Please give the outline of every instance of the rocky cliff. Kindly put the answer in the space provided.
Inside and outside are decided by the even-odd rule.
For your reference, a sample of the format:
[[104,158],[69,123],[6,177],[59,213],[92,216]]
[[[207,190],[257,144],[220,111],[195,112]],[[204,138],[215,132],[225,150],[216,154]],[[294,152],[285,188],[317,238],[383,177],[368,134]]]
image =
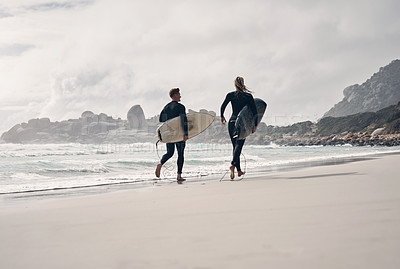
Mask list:
[[356,84],[345,88],[343,92],[344,96],[343,100],[338,103],[326,113],[323,117],[340,117],[354,114],[362,112],[375,112],[388,106],[397,104],[400,100],[400,60],[394,60],[388,65],[382,68],[369,79],[361,85]]

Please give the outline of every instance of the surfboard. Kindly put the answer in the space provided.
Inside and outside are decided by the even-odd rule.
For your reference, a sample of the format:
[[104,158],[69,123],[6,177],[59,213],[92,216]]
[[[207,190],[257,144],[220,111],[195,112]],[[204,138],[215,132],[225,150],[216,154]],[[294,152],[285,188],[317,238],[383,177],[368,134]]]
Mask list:
[[[182,126],[181,119],[180,117],[176,117],[165,122],[160,125],[156,130],[158,138],[160,142],[169,143],[173,143],[183,141],[184,132]],[[187,113],[188,129],[188,135],[189,139],[196,136],[208,128],[214,120],[215,117],[207,113],[197,112],[192,113]]]
[[[253,113],[248,105],[246,105],[239,113],[236,120],[235,127],[238,131],[239,136],[238,138],[239,140],[244,139],[251,134],[254,127],[255,126],[254,121],[254,117]],[[258,124],[259,124],[265,112],[267,105],[264,101],[258,98],[254,99],[257,111],[258,117]]]

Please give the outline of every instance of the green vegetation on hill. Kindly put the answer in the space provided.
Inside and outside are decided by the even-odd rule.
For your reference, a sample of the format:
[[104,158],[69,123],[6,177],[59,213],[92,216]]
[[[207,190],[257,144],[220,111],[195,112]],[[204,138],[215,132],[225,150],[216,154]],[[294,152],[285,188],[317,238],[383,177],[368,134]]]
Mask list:
[[397,105],[393,105],[383,109],[376,112],[368,112],[356,114],[344,117],[327,117],[320,120],[317,124],[317,134],[323,136],[334,134],[339,134],[345,132],[366,132],[371,133],[377,128],[385,127],[384,134],[391,134],[400,132],[400,101]]
[[300,136],[310,132],[312,132],[314,124],[310,121],[304,121],[306,122],[302,122],[296,123],[292,125],[280,127],[276,126],[268,126],[265,132],[269,135],[280,134],[295,134]]

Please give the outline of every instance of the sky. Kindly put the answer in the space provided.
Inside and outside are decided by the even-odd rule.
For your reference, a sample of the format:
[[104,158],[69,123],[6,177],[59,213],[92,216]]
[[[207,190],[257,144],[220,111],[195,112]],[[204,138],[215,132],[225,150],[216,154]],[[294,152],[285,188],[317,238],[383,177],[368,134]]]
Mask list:
[[[400,0],[338,0],[334,1],[312,0],[248,0],[244,1],[226,0],[181,1],[177,0],[71,0],[67,1],[35,0],[0,0],[0,124],[0,134],[15,125],[36,118],[48,117],[52,122],[80,117],[85,110],[126,119],[128,110],[134,105],[140,104],[147,118],[157,115],[169,100],[168,91],[175,87],[181,88],[182,102],[186,108],[196,110],[205,109],[217,112],[227,93],[234,90],[234,78],[242,76],[255,97],[265,100],[268,106],[264,122],[273,125],[283,125],[306,120],[316,121],[335,104],[343,99],[343,89],[354,84],[362,84],[383,66],[400,57]],[[231,111],[228,107],[225,116],[229,117]]]

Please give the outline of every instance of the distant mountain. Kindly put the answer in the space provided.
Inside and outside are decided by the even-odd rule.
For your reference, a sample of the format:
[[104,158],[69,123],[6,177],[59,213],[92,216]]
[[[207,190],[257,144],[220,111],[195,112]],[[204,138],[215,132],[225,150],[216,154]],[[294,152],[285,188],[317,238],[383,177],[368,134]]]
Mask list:
[[356,84],[345,88],[343,92],[344,96],[343,100],[338,103],[326,113],[325,113],[323,117],[339,117],[346,116],[363,112],[375,112],[386,107],[397,104],[400,100],[400,60],[395,60],[385,67],[381,67],[378,73],[373,74],[373,76],[361,85]]

